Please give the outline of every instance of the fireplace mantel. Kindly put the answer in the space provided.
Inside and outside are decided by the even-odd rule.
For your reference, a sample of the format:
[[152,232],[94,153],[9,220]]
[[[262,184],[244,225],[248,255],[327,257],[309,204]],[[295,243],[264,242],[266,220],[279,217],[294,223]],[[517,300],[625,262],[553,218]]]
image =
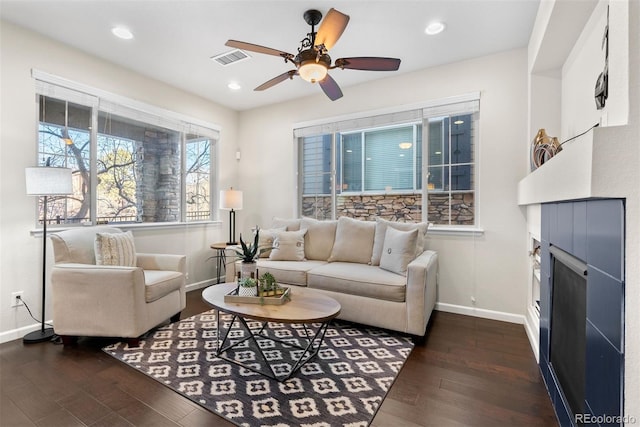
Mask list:
[[629,154],[637,152],[637,147],[631,147],[630,144],[635,144],[634,139],[625,137],[629,126],[595,128],[583,136],[564,145],[561,152],[520,181],[518,185],[518,205],[529,205],[560,201],[581,200],[592,198],[627,198],[633,184],[628,180],[626,170],[637,167],[634,156]]

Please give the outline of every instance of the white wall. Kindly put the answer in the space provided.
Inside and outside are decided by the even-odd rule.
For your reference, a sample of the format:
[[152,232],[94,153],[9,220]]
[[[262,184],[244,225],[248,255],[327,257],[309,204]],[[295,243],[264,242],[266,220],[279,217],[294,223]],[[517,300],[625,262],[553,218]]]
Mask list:
[[[562,68],[561,115],[562,128],[560,141],[565,140],[581,133],[598,122],[603,126],[627,125],[629,104],[628,59],[629,46],[628,39],[628,5],[626,1],[611,1],[601,0],[596,7]],[[597,110],[594,98],[594,87],[599,74],[603,71],[605,52],[602,46],[604,30],[607,24],[607,7],[609,8],[609,92],[607,101],[603,110]]]
[[[526,301],[526,245],[522,236],[527,232],[524,217],[516,202],[516,184],[527,173],[526,164],[522,159],[522,142],[527,140],[527,52],[522,49],[412,73],[395,76],[353,87],[343,88],[344,97],[335,102],[329,101],[319,89],[316,96],[240,113],[239,141],[242,153],[240,182],[244,195],[245,209],[238,214],[238,227],[246,233],[253,225],[268,226],[273,216],[289,217],[294,214],[296,196],[294,146],[292,130],[295,123],[359,112],[417,103],[477,91],[481,91],[478,210],[479,224],[485,231],[481,237],[430,234],[430,247],[440,252],[440,283],[438,299],[442,308],[473,313],[471,297],[476,297],[477,314],[490,316],[508,312],[504,319],[519,321],[524,313]],[[339,83],[340,73],[350,71],[333,70],[334,77]]]
[[[219,154],[219,178],[222,186],[236,185],[235,157],[238,119],[236,112],[159,82],[103,61],[74,49],[59,44],[3,21],[0,30],[1,51],[0,60],[1,85],[0,178],[1,195],[0,203],[0,342],[20,337],[34,325],[24,308],[9,308],[11,292],[24,290],[24,298],[39,318],[41,310],[41,237],[31,237],[30,231],[35,228],[36,199],[25,195],[24,168],[36,165],[36,130],[37,116],[34,85],[30,70],[34,68],[100,89],[222,126]],[[180,228],[134,230],[138,251],[188,254],[189,283],[210,279],[213,273],[215,261],[205,259],[214,253],[207,246],[216,241],[226,241],[227,227],[226,222],[202,226],[191,225]],[[226,215],[221,215],[222,220],[227,221]],[[48,259],[49,268],[53,262]]]

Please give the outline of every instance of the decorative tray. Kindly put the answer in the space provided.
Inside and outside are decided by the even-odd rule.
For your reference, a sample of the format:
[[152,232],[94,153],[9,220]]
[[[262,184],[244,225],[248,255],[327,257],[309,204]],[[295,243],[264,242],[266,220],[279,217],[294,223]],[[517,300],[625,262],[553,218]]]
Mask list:
[[224,296],[224,301],[228,303],[245,303],[267,305],[281,305],[285,303],[290,300],[290,288],[284,286],[284,291],[281,295],[265,296],[239,296],[237,287]]

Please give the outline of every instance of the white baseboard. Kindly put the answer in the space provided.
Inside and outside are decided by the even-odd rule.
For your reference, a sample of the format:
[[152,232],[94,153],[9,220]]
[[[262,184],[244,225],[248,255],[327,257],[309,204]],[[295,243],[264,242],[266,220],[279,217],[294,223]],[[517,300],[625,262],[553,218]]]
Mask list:
[[529,307],[527,315],[524,324],[526,333],[530,343],[533,352],[537,362],[539,363],[539,320],[538,315],[533,307]]
[[187,292],[207,287],[216,283],[216,278],[214,278],[190,284],[187,284],[185,288],[186,292]]
[[525,324],[525,317],[522,315],[477,308],[473,307],[463,306],[438,302],[435,306],[436,310],[441,311],[489,319],[519,324]]
[[[29,333],[37,330],[42,327],[40,323],[36,323],[29,325],[7,331],[0,333],[0,344],[19,339],[22,339],[25,335]],[[53,324],[51,320],[50,320],[45,323],[49,324]]]

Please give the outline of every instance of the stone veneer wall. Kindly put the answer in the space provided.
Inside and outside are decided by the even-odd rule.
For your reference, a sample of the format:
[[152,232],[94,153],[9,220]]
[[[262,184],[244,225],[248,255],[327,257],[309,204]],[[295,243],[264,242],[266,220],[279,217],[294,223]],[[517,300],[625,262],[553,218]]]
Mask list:
[[178,134],[161,132],[154,130],[146,130],[143,143],[138,145],[136,170],[137,178],[138,214],[143,222],[164,222],[180,220],[180,147]]
[[[365,220],[373,220],[377,217],[400,222],[420,222],[422,218],[422,194],[417,193],[413,194],[394,194],[337,196],[337,217],[344,216]],[[451,224],[460,225],[474,225],[474,193],[453,193],[449,206],[449,195],[439,193],[429,193],[428,216],[430,222],[436,224],[449,224],[448,218],[451,211]],[[331,219],[331,196],[303,196],[302,215],[322,219]]]

